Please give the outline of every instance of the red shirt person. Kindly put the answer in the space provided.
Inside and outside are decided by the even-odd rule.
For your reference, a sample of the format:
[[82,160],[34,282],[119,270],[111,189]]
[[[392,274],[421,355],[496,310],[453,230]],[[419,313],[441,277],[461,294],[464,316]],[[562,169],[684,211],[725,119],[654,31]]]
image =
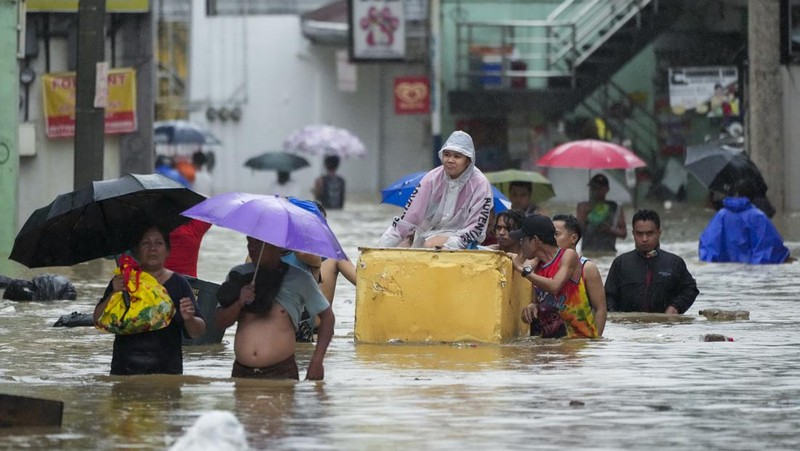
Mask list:
[[175,272],[196,278],[200,244],[204,235],[210,228],[212,224],[200,220],[192,219],[190,221],[180,226],[172,231],[169,236],[171,244],[171,250],[165,262],[165,267]]

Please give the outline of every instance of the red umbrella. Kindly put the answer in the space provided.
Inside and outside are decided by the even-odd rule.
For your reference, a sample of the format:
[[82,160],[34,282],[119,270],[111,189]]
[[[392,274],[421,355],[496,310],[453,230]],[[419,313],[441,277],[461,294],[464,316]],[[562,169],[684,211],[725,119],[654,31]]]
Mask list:
[[631,151],[621,146],[608,142],[596,140],[582,140],[563,143],[548,152],[537,161],[537,166],[565,168],[590,169],[625,169],[643,167],[647,164]]

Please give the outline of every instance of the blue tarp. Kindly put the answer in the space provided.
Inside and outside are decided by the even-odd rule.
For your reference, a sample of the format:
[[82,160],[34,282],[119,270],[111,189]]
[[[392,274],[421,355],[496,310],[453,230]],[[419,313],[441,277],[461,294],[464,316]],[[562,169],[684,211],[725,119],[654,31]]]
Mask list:
[[789,255],[789,250],[783,243],[783,239],[770,220],[761,210],[753,206],[747,198],[741,197],[728,197],[723,200],[723,208],[717,212],[701,235],[699,245],[699,260],[710,262],[734,262],[755,264],[783,263]]

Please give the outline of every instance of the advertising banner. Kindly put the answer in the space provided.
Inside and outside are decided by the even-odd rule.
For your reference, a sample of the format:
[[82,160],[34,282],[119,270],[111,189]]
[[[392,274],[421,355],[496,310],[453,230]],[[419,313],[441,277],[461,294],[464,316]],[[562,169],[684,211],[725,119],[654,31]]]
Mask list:
[[[77,12],[79,0],[27,0],[26,5],[27,12],[56,12],[60,13],[69,12]],[[150,0],[106,0],[106,13],[143,13],[149,11]]]
[[430,93],[429,80],[427,76],[413,76],[411,77],[398,77],[394,79],[394,98],[395,114],[399,115],[412,114],[420,114],[429,113],[430,109]]
[[406,48],[404,2],[400,0],[350,0],[350,46],[351,56],[354,61],[370,61],[401,60],[405,58]]
[[691,110],[709,117],[727,117],[739,115],[738,79],[738,69],[734,66],[721,66],[717,67],[701,67],[669,68],[669,90],[670,106],[673,113],[679,115]]
[[[75,72],[63,73],[46,74],[42,76],[42,86],[46,134],[50,138],[74,137],[75,129],[76,79]],[[136,117],[136,74],[134,69],[128,68],[108,70],[107,97],[107,105],[105,111],[105,134],[131,133],[137,130]]]

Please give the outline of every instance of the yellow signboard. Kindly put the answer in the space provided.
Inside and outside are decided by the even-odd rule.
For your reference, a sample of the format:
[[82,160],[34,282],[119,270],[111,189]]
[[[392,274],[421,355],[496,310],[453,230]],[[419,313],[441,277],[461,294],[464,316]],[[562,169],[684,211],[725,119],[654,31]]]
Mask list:
[[[49,138],[57,138],[74,136],[75,128],[76,77],[74,72],[66,73],[43,74],[42,81],[46,134]],[[109,69],[108,80],[108,99],[105,111],[105,134],[130,133],[136,131],[136,73],[134,69]]]
[[[28,0],[26,8],[28,12],[77,12],[79,0]],[[150,0],[106,0],[106,13],[139,13],[148,12],[150,7]]]

